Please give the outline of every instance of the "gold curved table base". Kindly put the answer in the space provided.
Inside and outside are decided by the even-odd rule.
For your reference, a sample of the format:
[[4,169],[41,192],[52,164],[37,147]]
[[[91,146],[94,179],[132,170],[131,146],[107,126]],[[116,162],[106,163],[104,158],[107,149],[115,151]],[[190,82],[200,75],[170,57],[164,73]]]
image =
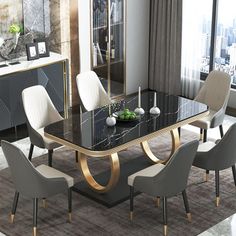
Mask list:
[[164,160],[161,160],[154,155],[151,150],[149,146],[148,141],[145,141],[140,143],[143,151],[147,156],[153,163],[163,163],[169,160],[169,159],[173,154],[175,151],[180,145],[180,140],[179,136],[178,129],[174,129],[170,131],[172,140],[172,147],[171,152],[168,158]]
[[117,153],[111,154],[109,157],[111,165],[111,175],[108,184],[105,186],[99,184],[93,177],[90,171],[88,166],[87,159],[88,158],[85,154],[81,153],[80,154],[79,161],[78,165],[79,164],[81,171],[88,184],[90,188],[97,192],[103,193],[107,192],[114,187],[117,183],[119,179],[120,173],[120,167],[118,155]]

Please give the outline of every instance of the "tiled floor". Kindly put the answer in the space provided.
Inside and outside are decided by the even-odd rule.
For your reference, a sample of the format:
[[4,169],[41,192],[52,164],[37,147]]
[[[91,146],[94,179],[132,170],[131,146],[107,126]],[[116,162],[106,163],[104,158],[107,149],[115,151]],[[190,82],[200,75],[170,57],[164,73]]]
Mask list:
[[217,224],[214,226],[210,228],[206,231],[198,235],[201,236],[235,236],[236,234],[236,214],[233,215]]

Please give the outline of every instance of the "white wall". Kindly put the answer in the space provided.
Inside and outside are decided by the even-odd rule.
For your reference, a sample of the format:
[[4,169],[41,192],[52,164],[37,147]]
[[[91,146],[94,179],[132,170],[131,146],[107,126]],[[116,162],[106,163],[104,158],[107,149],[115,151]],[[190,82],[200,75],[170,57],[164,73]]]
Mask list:
[[78,0],[78,12],[79,18],[78,16],[79,34],[79,40],[80,60],[80,72],[91,70],[91,50],[90,43],[91,45],[90,30],[90,1],[88,0]]
[[126,16],[127,20],[126,31],[126,93],[127,95],[138,91],[138,86],[141,86],[142,90],[148,88],[148,64],[149,42],[149,20],[150,0],[126,0]]

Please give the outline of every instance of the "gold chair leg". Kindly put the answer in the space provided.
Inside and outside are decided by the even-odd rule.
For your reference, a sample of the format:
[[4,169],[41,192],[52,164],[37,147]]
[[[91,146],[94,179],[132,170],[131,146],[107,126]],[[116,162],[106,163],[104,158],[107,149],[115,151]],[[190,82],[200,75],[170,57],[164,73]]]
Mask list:
[[133,213],[134,212],[130,211],[130,219],[132,222],[133,218]]
[[220,202],[220,197],[216,197],[216,207],[218,207]]
[[209,174],[206,173],[205,176],[205,181],[208,182],[209,178]]
[[202,134],[201,132],[199,141],[203,141],[203,132]]
[[192,222],[192,218],[191,213],[187,213],[187,217],[189,222]]
[[68,220],[70,224],[72,221],[72,214],[70,213],[68,213]]
[[164,225],[163,230],[163,232],[164,236],[167,236],[167,228],[168,230],[167,225]]
[[33,227],[33,236],[37,236],[37,228],[35,227]]
[[43,199],[42,202],[43,208],[47,208],[47,204],[46,199]]
[[14,219],[15,215],[13,214],[11,214],[10,217],[10,222],[13,223],[14,221]]

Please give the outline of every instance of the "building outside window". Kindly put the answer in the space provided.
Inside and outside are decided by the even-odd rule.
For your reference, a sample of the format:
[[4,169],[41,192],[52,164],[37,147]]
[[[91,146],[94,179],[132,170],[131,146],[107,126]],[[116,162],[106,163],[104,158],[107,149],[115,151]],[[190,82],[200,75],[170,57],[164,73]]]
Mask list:
[[201,78],[205,79],[210,70],[215,70],[213,69],[224,71],[230,74],[232,79],[232,87],[236,87],[236,16],[235,12],[236,6],[236,0],[212,0],[210,1],[206,1],[207,7],[208,8],[210,3],[212,6],[211,11],[206,14],[203,19],[202,33],[201,40]]

